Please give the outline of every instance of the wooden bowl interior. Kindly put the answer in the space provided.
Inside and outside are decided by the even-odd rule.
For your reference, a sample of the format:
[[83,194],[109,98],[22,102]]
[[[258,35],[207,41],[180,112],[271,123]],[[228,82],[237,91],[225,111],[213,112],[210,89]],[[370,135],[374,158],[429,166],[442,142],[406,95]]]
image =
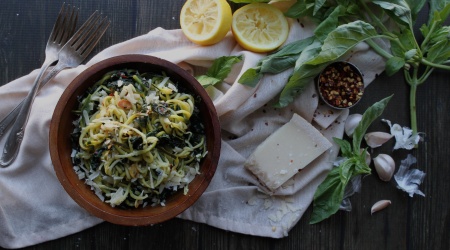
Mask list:
[[[175,217],[193,204],[201,195],[207,187],[215,172],[220,154],[220,124],[213,104],[203,87],[188,73],[174,64],[154,57],[138,55],[127,55],[108,59],[92,66],[83,72],[70,84],[61,97],[56,107],[50,126],[50,152],[56,174],[62,185],[68,193],[78,204],[97,217],[116,224],[127,225],[146,225],[159,223]],[[82,95],[105,74],[112,70],[126,69],[136,69],[142,72],[166,73],[174,81],[200,96],[202,100],[198,105],[205,127],[208,153],[202,162],[199,175],[189,184],[189,191],[187,195],[183,194],[182,190],[171,196],[166,200],[165,206],[160,206],[131,209],[114,208],[100,200],[83,180],[79,180],[73,168],[71,157],[72,147],[70,135],[74,128],[73,122],[76,118],[72,111],[76,109],[78,105],[77,97]]]

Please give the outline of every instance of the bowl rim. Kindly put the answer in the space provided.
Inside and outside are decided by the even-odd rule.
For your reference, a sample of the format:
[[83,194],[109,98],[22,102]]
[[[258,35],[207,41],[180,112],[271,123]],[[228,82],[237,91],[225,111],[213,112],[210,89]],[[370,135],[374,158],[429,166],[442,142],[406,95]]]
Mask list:
[[[112,223],[122,225],[142,226],[160,223],[173,218],[188,208],[197,201],[209,185],[216,170],[220,156],[221,142],[221,132],[219,119],[214,104],[204,88],[193,76],[177,65],[168,61],[154,56],[134,54],[128,54],[113,57],[102,60],[85,69],[73,79],[64,91],[57,103],[50,123],[49,138],[50,154],[54,170],[58,179],[65,190],[76,203],[93,215],[99,218]],[[64,135],[61,134],[61,128],[63,113],[68,111],[67,106],[70,98],[76,98],[74,96],[80,88],[85,90],[97,81],[85,84],[85,82],[92,79],[96,72],[108,71],[116,69],[121,69],[121,65],[134,64],[132,63],[155,65],[164,69],[169,76],[175,74],[178,78],[183,79],[187,82],[197,95],[199,95],[206,108],[202,110],[208,112],[203,114],[204,117],[210,117],[211,128],[207,128],[212,136],[207,156],[202,163],[208,166],[206,173],[202,173],[194,178],[197,184],[196,188],[190,186],[189,191],[187,195],[177,193],[175,196],[180,197],[181,201],[177,206],[171,206],[163,207],[161,206],[141,208],[126,210],[112,207],[108,204],[103,202],[91,191],[89,196],[94,197],[99,201],[89,199],[78,193],[78,190],[88,188],[84,181],[73,177],[76,176],[72,163],[70,167],[63,167],[63,156],[60,148],[57,142],[64,139]],[[154,213],[150,216],[145,216],[145,212],[152,209]],[[134,211],[130,215],[129,211]]]

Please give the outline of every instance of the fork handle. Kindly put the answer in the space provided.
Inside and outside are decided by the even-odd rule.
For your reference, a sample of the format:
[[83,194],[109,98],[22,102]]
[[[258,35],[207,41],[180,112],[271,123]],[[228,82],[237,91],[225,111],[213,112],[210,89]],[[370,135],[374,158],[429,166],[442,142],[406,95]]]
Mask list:
[[[0,160],[0,166],[5,167],[11,164],[15,159],[17,157],[24,134],[25,129],[30,113],[34,99],[37,93],[40,86],[45,84],[46,82],[42,82],[40,81],[43,74],[51,64],[45,64],[41,69],[41,71],[35,81],[32,88],[24,100],[22,105],[19,110],[19,112],[4,145],[4,148]],[[47,82],[64,68],[57,64],[48,74],[48,77],[44,78]]]
[[[0,123],[0,139],[4,136],[6,131],[17,117],[20,112],[20,110],[23,105],[25,101],[25,97],[2,121],[1,119]],[[38,92],[42,87],[52,79],[53,79],[56,74],[46,74],[42,79],[41,83],[40,83]]]

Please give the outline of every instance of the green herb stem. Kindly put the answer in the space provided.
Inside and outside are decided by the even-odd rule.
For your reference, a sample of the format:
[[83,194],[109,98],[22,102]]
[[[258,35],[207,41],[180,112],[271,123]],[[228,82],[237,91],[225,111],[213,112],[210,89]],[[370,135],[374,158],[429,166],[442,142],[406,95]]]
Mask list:
[[423,58],[422,57],[421,63],[425,64],[424,65],[432,67],[446,70],[450,70],[450,66],[441,64],[434,63],[427,60]]
[[433,67],[427,66],[425,70],[424,71],[424,72],[420,78],[418,79],[417,86],[425,82],[429,76],[430,76],[434,69]]
[[[416,105],[416,98],[417,84],[410,84],[410,111],[411,127],[412,131],[413,129],[413,134],[417,134],[418,129],[417,124]],[[416,146],[417,148],[417,145]]]
[[431,38],[431,34],[433,34],[433,33],[436,28],[437,23],[435,22],[433,22],[429,30],[427,35],[424,39],[421,45],[421,48],[425,48]]
[[386,58],[387,59],[391,59],[389,58],[394,57],[392,55],[382,48],[376,43],[372,39],[368,39],[367,41],[366,39],[366,43],[374,50],[380,55]]

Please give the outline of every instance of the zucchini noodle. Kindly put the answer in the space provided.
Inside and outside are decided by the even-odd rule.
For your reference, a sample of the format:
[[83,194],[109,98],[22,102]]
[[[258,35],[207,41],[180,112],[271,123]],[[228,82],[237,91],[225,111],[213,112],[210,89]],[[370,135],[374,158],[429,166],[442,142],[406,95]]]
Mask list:
[[200,162],[207,153],[204,129],[198,110],[195,104],[199,102],[199,97],[182,90],[182,86],[175,83],[164,74],[140,73],[135,70],[124,69],[107,73],[102,79],[89,89],[87,94],[79,98],[78,118],[74,122],[72,159],[75,171],[80,179],[84,180],[101,200],[115,207],[125,208],[164,205],[167,196],[179,190],[187,194],[189,184],[199,172]]

